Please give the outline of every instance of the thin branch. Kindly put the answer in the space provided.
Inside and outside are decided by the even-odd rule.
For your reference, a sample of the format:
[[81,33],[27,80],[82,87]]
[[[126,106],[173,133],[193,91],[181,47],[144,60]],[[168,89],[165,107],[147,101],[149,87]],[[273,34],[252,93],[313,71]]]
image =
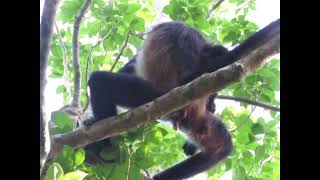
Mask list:
[[58,27],[56,21],[55,23],[55,27],[58,37],[59,43],[63,53],[63,59],[64,71],[63,78],[64,78],[67,91],[68,95],[70,92],[70,88],[68,75],[68,71],[67,54],[67,50],[62,40],[62,38]]
[[[238,127],[230,131],[231,132],[233,133],[234,132],[241,128],[249,119],[250,121],[250,118],[252,114],[255,110],[257,106],[254,106],[248,116],[242,121]],[[261,89],[259,93],[257,98],[255,99],[259,100],[261,95],[262,89]]]
[[112,27],[109,32],[102,38],[98,40],[94,46],[93,45],[89,52],[87,59],[86,66],[86,71],[85,78],[87,82],[88,79],[88,72],[89,62],[91,62],[91,55],[93,50],[98,46],[106,39],[110,37],[112,31]]
[[218,95],[217,97],[218,99],[231,100],[239,102],[243,102],[248,104],[257,106],[267,109],[280,112],[280,107],[269,105],[255,101],[248,99],[240,97],[230,96]]
[[239,126],[232,130],[229,131],[232,133],[238,130],[249,120],[250,120],[250,118],[253,112],[255,111],[256,107],[257,106],[254,106],[248,116],[245,118],[244,119],[240,124]]
[[[70,132],[53,136],[53,143],[51,156],[55,156],[62,149],[63,145],[68,145],[75,148],[103,139],[114,136],[131,128],[136,127],[163,117],[184,107],[198,99],[205,96],[219,91],[225,88],[231,84],[239,81],[255,69],[263,65],[268,57],[280,52],[280,20],[277,20],[253,35],[230,52],[233,56],[227,56],[225,60],[237,60],[236,62],[223,68],[211,73],[205,73],[184,86],[178,87],[159,97],[150,102],[119,115],[107,118],[104,119],[95,123],[91,127],[82,126]],[[238,54],[232,54],[235,50]]]
[[143,40],[144,40],[143,36],[147,34],[148,34],[148,32],[144,32],[138,33],[130,32],[130,35],[136,36]]
[[131,165],[131,151],[129,146],[128,151],[128,165],[126,177],[126,180],[129,180],[129,176]]
[[[99,45],[106,39],[110,37],[112,31],[112,27],[110,30],[104,37],[97,41],[97,43],[90,49],[87,59],[86,66],[86,70],[85,75],[86,83],[88,80],[88,74],[89,68],[89,64],[91,61],[92,57],[91,55],[93,50]],[[89,96],[86,88],[86,94],[87,102],[83,110],[84,113],[87,109],[89,104]],[[106,51],[105,54],[107,53]]]
[[151,177],[150,176],[149,172],[145,169],[142,169],[145,173],[147,177]]
[[112,66],[110,70],[110,72],[112,72],[115,66],[123,53],[125,48],[126,48],[130,35],[131,30],[129,30],[129,32],[127,34],[126,39],[120,51],[120,52],[116,58],[115,61]]
[[213,5],[210,9],[206,18],[208,19],[211,15],[211,14],[216,8],[220,6],[220,4],[225,0],[218,0],[218,2]]
[[50,150],[50,142],[48,122],[48,118],[45,112],[45,101],[44,97],[46,82],[46,71],[48,64],[48,56],[50,49],[50,44],[53,30],[55,15],[56,17],[56,11],[60,0],[45,0],[41,19],[40,30],[40,176],[47,158],[48,154]]
[[81,71],[80,67],[79,48],[79,34],[80,24],[86,12],[90,5],[92,0],[86,0],[83,5],[80,11],[79,15],[77,15],[74,23],[73,30],[73,37],[72,42],[73,46],[72,51],[73,49],[73,57],[74,77],[74,92],[72,102],[72,106],[79,107],[80,107],[81,86]]

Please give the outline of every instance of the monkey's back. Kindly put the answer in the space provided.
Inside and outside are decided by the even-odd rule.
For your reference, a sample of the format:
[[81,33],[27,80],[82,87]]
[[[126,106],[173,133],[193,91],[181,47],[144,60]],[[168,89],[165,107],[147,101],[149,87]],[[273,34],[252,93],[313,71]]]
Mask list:
[[167,23],[163,23],[156,26],[149,32],[143,44],[142,50],[138,53],[137,62],[137,72],[139,76],[154,83],[160,90],[167,91],[180,85],[180,82],[191,73],[197,69],[200,63],[198,62],[201,48],[207,43],[198,31],[180,22],[169,22]]

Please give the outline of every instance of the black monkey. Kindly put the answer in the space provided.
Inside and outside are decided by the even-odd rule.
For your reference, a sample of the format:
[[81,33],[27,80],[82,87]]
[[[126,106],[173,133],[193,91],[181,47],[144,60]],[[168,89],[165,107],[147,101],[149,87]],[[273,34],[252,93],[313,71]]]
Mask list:
[[[226,61],[223,57],[230,53],[227,49],[221,46],[213,46],[208,44],[198,31],[180,22],[171,22],[158,25],[149,32],[142,49],[134,60],[117,73],[103,72],[93,72],[88,82],[91,95],[91,103],[95,121],[85,122],[86,126],[105,118],[117,115],[116,105],[132,108],[146,103],[160,96],[174,88],[182,85],[207,72],[213,72],[234,62],[232,61]],[[196,150],[187,153],[194,155],[172,167],[161,172],[155,175],[152,179],[159,180],[173,180],[191,177],[212,167],[230,154],[232,147],[231,137],[223,123],[209,111],[207,109],[210,94],[197,100],[188,106],[168,116],[171,119],[174,126],[186,132],[202,151],[195,154]],[[136,77],[125,72],[133,72],[138,75]]]

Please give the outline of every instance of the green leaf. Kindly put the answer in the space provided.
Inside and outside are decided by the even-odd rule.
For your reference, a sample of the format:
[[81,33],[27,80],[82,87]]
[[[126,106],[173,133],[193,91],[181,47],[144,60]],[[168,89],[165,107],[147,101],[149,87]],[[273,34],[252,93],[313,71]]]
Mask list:
[[135,18],[130,22],[130,26],[133,30],[142,32],[145,31],[145,24],[144,19],[140,18],[141,17],[137,17]]
[[61,179],[62,180],[83,180],[87,175],[88,174],[81,171],[77,170],[76,171],[70,172],[64,175]]
[[238,38],[237,35],[237,33],[230,31],[232,32],[229,32],[225,37],[224,35],[223,42],[226,43],[231,42]]
[[58,180],[62,177],[64,173],[62,168],[59,164],[54,162],[54,163],[51,164],[48,169],[47,173],[45,177],[45,180]]
[[72,22],[75,18],[75,17],[79,12],[84,1],[85,0],[65,0],[60,8],[61,13],[60,11],[58,18],[59,19],[65,22]]
[[66,87],[63,85],[61,85],[57,87],[56,92],[58,94],[66,92]]
[[113,12],[114,13],[116,12],[114,11],[112,3],[109,4],[109,5],[104,8],[104,16],[108,16],[112,17],[113,16]]
[[133,55],[133,53],[131,49],[130,48],[126,48],[124,51],[123,55],[126,57],[127,57],[131,58]]
[[62,69],[56,68],[55,67],[52,71],[52,74],[48,77],[57,78],[61,78],[63,76],[63,72]]
[[259,134],[263,134],[264,133],[264,129],[263,125],[262,125],[259,123],[255,123],[254,125],[253,123],[252,129],[252,133],[256,135]]
[[62,131],[61,132],[63,133],[73,130],[73,126],[74,126],[73,122],[67,113],[63,111],[56,111],[52,112],[52,119],[55,125],[59,127]]
[[141,5],[139,4],[130,4],[126,10],[126,14],[133,14],[138,11],[141,7]]
[[265,150],[266,152],[265,146],[262,145],[262,146],[257,147],[255,151],[255,162],[257,162],[263,159],[265,155]]
[[128,9],[128,4],[118,4],[118,7],[122,14],[124,12]]
[[142,44],[142,40],[139,38],[135,36],[131,36],[129,39],[129,43],[135,46],[136,48],[140,48],[141,44]]
[[249,142],[249,137],[247,132],[242,132],[238,134],[237,137],[237,142],[243,144],[245,144]]
[[238,166],[235,170],[233,174],[232,175],[232,180],[245,180],[246,173],[245,169],[241,166]]
[[51,51],[52,55],[58,57],[62,59],[63,54],[62,51],[61,47],[59,45],[52,43],[51,47]]
[[83,163],[85,159],[85,151],[81,148],[82,149],[78,149],[75,153],[75,165],[79,165]]
[[231,169],[232,167],[232,159],[227,159],[225,162],[225,171],[227,171]]
[[163,9],[163,11],[164,13],[169,15],[172,14],[173,11],[173,7],[170,5],[166,5]]
[[105,57],[106,56],[100,55],[102,56],[98,56],[94,57],[93,61],[95,65],[96,64],[99,65],[104,63]]

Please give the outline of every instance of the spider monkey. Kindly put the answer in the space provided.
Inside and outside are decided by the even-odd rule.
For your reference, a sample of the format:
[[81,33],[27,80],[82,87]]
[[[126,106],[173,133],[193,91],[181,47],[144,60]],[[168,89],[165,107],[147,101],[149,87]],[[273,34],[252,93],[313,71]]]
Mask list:
[[[86,154],[86,163],[92,164],[103,163],[112,163],[115,161],[113,160],[104,160],[104,159],[100,157],[100,154],[104,148],[108,147],[112,147],[111,139],[110,138],[106,138],[106,139],[95,142],[85,146]],[[132,75],[137,75],[135,70],[136,60],[136,55],[117,72],[119,73],[124,73]],[[185,154],[189,156],[193,155],[199,148],[194,143],[187,139],[182,148],[183,148]],[[207,110],[210,112],[214,113],[215,111],[215,105],[214,101],[217,95],[217,93],[215,93],[210,95],[207,104]]]
[[[193,28],[179,22],[168,22],[157,25],[149,32],[141,50],[133,60],[117,73],[97,71],[92,73],[89,79],[88,84],[91,95],[91,102],[94,119],[83,123],[88,126],[95,122],[117,114],[116,105],[132,108],[142,105],[162,95],[176,87],[186,84],[202,74],[208,72],[213,72],[234,62],[235,61],[226,61],[223,57],[230,52],[222,46],[208,44],[199,32]],[[211,95],[209,94],[191,103],[186,107],[169,115],[168,118],[176,128],[180,129],[188,134],[194,143],[186,143],[184,149],[191,157],[157,174],[152,178],[155,180],[174,180],[187,178],[209,169],[228,156],[231,152],[233,147],[231,137],[222,121],[211,112],[208,107]],[[90,144],[84,148],[90,151]],[[195,153],[199,148],[201,152]]]

